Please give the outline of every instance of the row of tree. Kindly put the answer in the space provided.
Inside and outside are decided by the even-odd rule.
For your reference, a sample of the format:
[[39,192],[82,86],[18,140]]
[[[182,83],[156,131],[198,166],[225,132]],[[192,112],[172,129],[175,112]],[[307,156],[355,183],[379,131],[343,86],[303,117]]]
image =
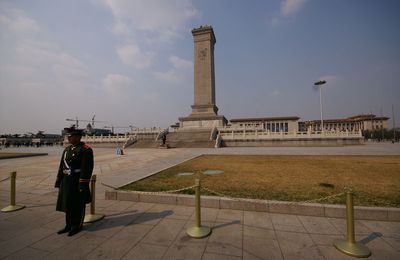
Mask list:
[[35,134],[36,133],[32,133],[18,134],[4,134],[0,135],[0,138],[11,138],[9,137],[16,138],[43,138],[47,136],[44,131],[39,131]]

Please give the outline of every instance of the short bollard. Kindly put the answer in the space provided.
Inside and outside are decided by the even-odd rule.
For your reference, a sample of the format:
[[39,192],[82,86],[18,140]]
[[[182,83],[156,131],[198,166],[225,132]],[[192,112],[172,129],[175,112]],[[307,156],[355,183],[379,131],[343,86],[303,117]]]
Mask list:
[[102,214],[95,214],[95,189],[96,175],[92,175],[91,180],[91,194],[92,198],[90,208],[90,214],[86,215],[85,214],[84,223],[88,223],[95,222],[104,218],[104,215]]
[[25,206],[15,204],[16,198],[16,172],[11,172],[10,175],[10,205],[0,210],[3,212],[10,212],[19,210],[24,208]]
[[201,217],[200,188],[201,188],[199,179],[196,179],[195,182],[196,187],[195,188],[195,201],[196,221],[196,226],[188,228],[186,231],[187,235],[194,238],[203,238],[209,236],[211,233],[211,228],[207,227],[201,225]]
[[353,197],[353,191],[346,191],[346,214],[347,222],[346,220],[347,226],[347,240],[342,239],[334,241],[334,246],[340,251],[348,255],[355,257],[368,257],[371,255],[371,251],[365,246],[360,243],[355,242],[354,214]]

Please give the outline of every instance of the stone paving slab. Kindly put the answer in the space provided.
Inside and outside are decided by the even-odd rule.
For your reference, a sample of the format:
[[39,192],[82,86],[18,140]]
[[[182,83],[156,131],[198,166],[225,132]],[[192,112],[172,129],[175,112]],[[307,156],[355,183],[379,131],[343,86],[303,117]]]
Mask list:
[[[345,255],[340,254],[332,245],[333,240],[344,237],[345,224],[337,219],[235,210],[221,209],[213,209],[203,215],[212,215],[211,222],[203,222],[214,229],[210,237],[203,239],[191,239],[185,233],[185,229],[194,224],[193,218],[194,212],[193,207],[178,206],[170,208],[166,205],[129,202],[115,202],[121,206],[114,205],[114,210],[109,210],[109,215],[103,220],[96,223],[85,225],[84,231],[72,238],[62,235],[55,234],[58,226],[43,228],[43,223],[38,223],[38,227],[34,227],[29,231],[14,238],[5,243],[0,243],[1,252],[9,255],[10,259],[31,254],[33,258],[66,259],[66,255],[86,259],[111,259],[128,258],[139,255],[144,257],[140,259],[185,259],[191,251],[194,259],[210,259],[217,257],[224,259],[348,259]],[[388,243],[386,239],[399,239],[400,224],[396,222],[365,221],[360,221],[355,225],[362,225],[362,229],[358,230],[357,240],[365,242],[367,246],[371,245],[371,250],[382,254],[382,258],[377,255],[370,259],[396,259],[400,253],[395,244]],[[28,210],[18,211],[22,214],[43,213],[38,207],[31,209],[28,204]],[[2,227],[8,223],[0,222]],[[59,212],[59,219],[64,218]],[[21,217],[17,222],[24,222]],[[48,211],[52,211],[49,207],[45,207]]]
[[[25,158],[0,161],[0,179],[7,176],[8,172],[16,169],[19,177],[41,180],[41,184],[22,182],[17,183],[21,191],[17,195],[17,204],[23,204],[27,207],[19,211],[8,213],[0,213],[0,259],[219,259],[351,259],[334,248],[333,241],[339,238],[345,238],[346,222],[344,218],[296,215],[239,209],[201,208],[202,224],[212,228],[211,236],[201,239],[190,238],[186,233],[186,229],[193,226],[195,222],[194,206],[189,206],[114,200],[107,200],[104,195],[107,187],[100,185],[96,193],[96,213],[106,214],[104,219],[94,223],[84,225],[83,231],[72,237],[55,233],[64,226],[64,214],[55,211],[57,191],[53,187],[55,176],[49,174],[56,171],[61,150],[53,148],[46,157]],[[152,174],[157,167],[162,168],[172,164],[203,153],[220,153],[224,151],[234,153],[304,153],[299,149],[258,149],[195,149],[191,151],[178,149],[128,150],[125,157],[117,157],[112,149],[96,149],[96,169],[105,169],[99,173],[99,180],[112,179],[116,185],[123,184],[128,179],[140,178],[146,174]],[[400,221],[356,220],[356,240],[364,244],[372,250],[372,256],[368,259],[400,259]],[[9,183],[0,182],[0,208],[9,205]],[[339,153],[344,151],[349,154],[368,153],[364,146],[360,148],[355,147],[335,148],[331,151]],[[397,152],[394,147],[374,146],[370,150],[392,154]],[[328,148],[319,148],[315,150],[305,148],[306,152],[328,153]]]

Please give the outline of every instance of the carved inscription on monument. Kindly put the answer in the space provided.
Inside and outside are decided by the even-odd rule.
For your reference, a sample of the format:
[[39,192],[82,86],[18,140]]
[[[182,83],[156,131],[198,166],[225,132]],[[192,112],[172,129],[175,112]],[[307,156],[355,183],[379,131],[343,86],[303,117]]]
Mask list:
[[205,60],[205,58],[207,55],[208,49],[206,48],[202,48],[204,49],[199,50],[198,54],[198,58],[202,60]]

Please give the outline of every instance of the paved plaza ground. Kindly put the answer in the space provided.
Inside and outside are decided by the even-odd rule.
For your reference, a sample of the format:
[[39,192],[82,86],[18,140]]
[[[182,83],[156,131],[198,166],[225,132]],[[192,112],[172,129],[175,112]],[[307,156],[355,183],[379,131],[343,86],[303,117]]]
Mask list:
[[[331,155],[343,154],[348,155],[400,155],[400,144],[382,143],[375,143],[361,146],[329,147],[275,147],[253,148],[191,149],[126,149],[124,156],[117,156],[114,149],[94,148],[95,156],[95,172],[97,176],[96,203],[96,212],[106,214],[105,218],[97,223],[85,224],[83,231],[72,237],[57,235],[56,231],[64,226],[64,214],[55,210],[57,190],[53,188],[62,148],[13,148],[3,150],[9,152],[48,152],[47,156],[0,160],[0,180],[6,179],[11,171],[17,171],[17,203],[27,207],[19,211],[0,214],[0,259],[352,259],[335,249],[332,243],[336,239],[345,237],[346,229],[345,219],[317,217],[223,209],[202,208],[202,224],[212,228],[212,235],[202,239],[194,239],[187,236],[185,232],[186,228],[195,225],[194,207],[110,200],[105,200],[104,194],[109,188],[99,183],[104,183],[117,187],[142,178],[202,154]],[[400,223],[369,220],[356,220],[356,240],[367,246],[372,252],[370,259],[400,259]],[[9,205],[9,181],[2,181],[0,185],[0,209]]]

